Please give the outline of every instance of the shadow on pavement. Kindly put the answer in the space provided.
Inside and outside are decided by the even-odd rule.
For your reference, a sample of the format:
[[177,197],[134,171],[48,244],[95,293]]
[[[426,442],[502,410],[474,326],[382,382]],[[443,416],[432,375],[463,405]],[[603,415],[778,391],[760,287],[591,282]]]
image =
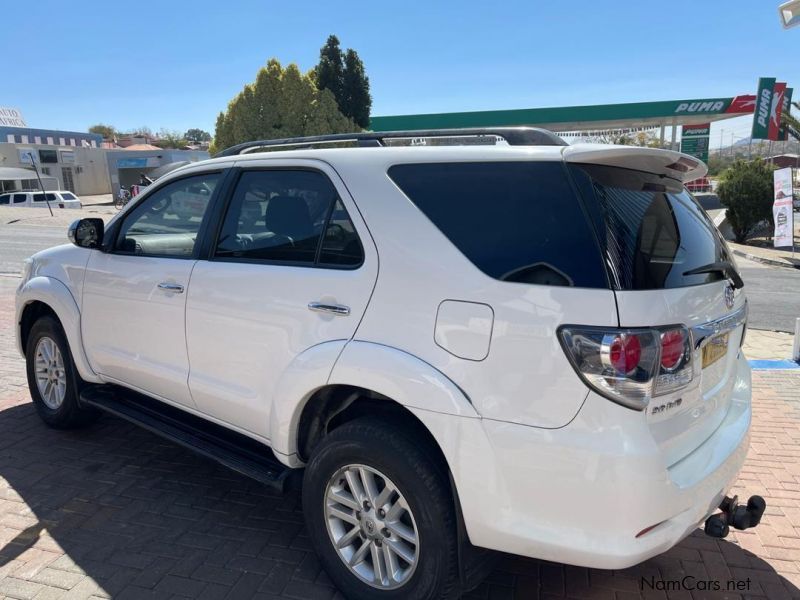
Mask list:
[[[116,598],[168,597],[176,594],[192,597],[249,598],[260,592],[273,597],[341,598],[319,566],[305,533],[298,493],[281,495],[115,418],[105,417],[86,430],[67,432],[48,429],[39,420],[30,402],[0,411],[0,595],[2,591],[4,570],[14,561],[23,565],[10,574],[34,572],[29,579],[41,582],[42,569],[66,576],[70,586],[88,574],[106,594]],[[730,542],[714,540],[697,533],[669,552],[625,571],[599,571],[509,556],[503,557],[494,573],[467,598],[605,597],[665,597],[658,586],[677,585],[670,590],[685,589],[687,575],[695,582],[720,581],[724,591],[727,580],[750,581],[750,587],[739,594],[772,598],[800,596],[800,591],[760,558]],[[33,548],[49,554],[53,560],[37,571],[23,566]],[[709,597],[703,590],[695,590],[693,598]],[[675,596],[689,597],[688,593],[675,591]]]

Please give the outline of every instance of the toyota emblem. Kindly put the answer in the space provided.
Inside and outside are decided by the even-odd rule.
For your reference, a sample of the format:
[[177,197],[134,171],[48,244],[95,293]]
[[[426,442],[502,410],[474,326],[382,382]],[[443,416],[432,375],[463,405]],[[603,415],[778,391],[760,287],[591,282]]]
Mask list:
[[734,305],[735,301],[735,294],[733,286],[729,285],[725,289],[724,296],[726,305],[728,309],[732,309]]

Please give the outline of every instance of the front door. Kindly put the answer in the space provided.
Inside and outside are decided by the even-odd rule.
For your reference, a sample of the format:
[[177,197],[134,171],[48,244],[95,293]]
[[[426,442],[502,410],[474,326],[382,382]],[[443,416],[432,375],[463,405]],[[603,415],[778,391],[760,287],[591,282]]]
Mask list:
[[[188,370],[185,330],[185,305],[190,276],[196,262],[198,237],[207,208],[222,176],[219,172],[186,177],[169,183],[147,196],[125,216],[112,249],[108,252],[93,251],[88,262],[83,291],[81,328],[84,344],[92,369],[106,379],[175,403],[194,407],[187,384]],[[194,206],[193,212],[186,212],[186,205]]]
[[279,379],[296,357],[317,344],[351,339],[365,310],[377,276],[377,255],[375,247],[347,192],[333,170],[318,161],[287,161],[266,159],[258,162],[266,168],[242,170],[235,187],[211,258],[196,263],[187,300],[187,343],[191,368],[189,385],[198,409],[241,430],[268,438],[271,399]]

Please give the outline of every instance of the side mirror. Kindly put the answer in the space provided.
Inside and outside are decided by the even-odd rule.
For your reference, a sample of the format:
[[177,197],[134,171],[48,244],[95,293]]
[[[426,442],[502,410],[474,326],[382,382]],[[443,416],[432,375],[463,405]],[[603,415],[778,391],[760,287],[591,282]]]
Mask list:
[[104,223],[102,219],[96,218],[87,218],[74,221],[68,228],[68,237],[70,241],[78,247],[89,248],[98,248],[102,245],[104,234]]

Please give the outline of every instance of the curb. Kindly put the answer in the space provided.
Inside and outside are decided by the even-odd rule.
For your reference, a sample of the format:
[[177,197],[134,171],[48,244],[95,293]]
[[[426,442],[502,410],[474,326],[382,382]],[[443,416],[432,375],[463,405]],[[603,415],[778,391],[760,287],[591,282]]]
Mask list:
[[800,265],[791,264],[784,261],[770,258],[767,258],[743,252],[737,249],[732,249],[733,254],[747,259],[753,261],[774,266],[792,269],[800,269]]

